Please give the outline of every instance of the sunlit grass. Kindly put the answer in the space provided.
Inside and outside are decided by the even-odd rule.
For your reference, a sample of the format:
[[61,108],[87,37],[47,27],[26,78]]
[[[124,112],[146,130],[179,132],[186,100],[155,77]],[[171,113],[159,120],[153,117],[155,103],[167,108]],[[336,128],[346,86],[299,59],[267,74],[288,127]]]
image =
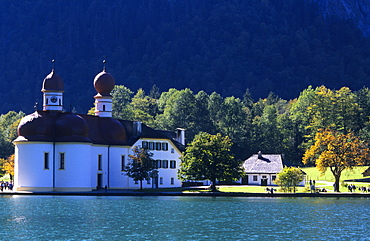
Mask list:
[[[318,171],[316,167],[310,167],[306,168],[302,168],[303,171],[306,172],[307,176],[307,180],[317,180],[334,182],[334,177],[330,170],[329,169],[323,174]],[[351,170],[344,170],[342,173],[340,181],[343,182],[344,180],[353,179],[360,179],[364,178],[362,174],[362,172],[368,168],[368,166],[357,166],[359,167],[355,167]]]

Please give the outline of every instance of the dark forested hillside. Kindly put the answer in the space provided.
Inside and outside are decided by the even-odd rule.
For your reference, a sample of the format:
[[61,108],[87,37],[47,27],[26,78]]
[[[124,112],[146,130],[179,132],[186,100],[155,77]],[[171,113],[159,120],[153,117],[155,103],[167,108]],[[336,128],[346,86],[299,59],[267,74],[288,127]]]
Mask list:
[[107,59],[107,70],[115,77],[117,84],[123,84],[134,91],[141,87],[148,91],[155,83],[163,92],[172,87],[179,89],[187,87],[195,91],[204,90],[208,93],[215,91],[223,96],[233,96],[241,97],[248,87],[254,99],[267,96],[270,91],[285,99],[295,98],[309,85],[317,86],[323,84],[330,88],[349,87],[355,91],[368,84],[370,79],[370,42],[351,19],[323,13],[318,0],[273,0],[226,0],[222,1],[206,0],[131,0],[125,1],[97,0],[93,1],[67,0],[41,0],[19,1],[0,0],[0,51],[2,58],[0,66],[0,87],[2,91],[0,98],[0,114],[11,110],[31,112],[36,101],[41,102],[41,82],[51,69],[51,58],[56,60],[55,70],[65,81],[65,108],[75,107],[80,112],[86,112],[92,105],[95,92],[92,85],[94,76],[101,71],[103,58]]

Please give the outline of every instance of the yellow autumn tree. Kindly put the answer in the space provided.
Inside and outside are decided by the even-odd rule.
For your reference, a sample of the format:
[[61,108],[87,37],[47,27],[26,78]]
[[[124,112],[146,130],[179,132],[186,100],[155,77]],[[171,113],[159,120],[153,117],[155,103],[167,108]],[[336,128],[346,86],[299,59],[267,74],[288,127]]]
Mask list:
[[339,192],[340,177],[343,170],[347,169],[351,169],[355,166],[367,164],[367,159],[368,161],[370,151],[367,145],[351,132],[345,134],[333,129],[326,128],[324,129],[319,129],[314,138],[314,144],[307,149],[303,158],[303,163],[306,164],[311,162],[315,164],[318,170],[324,174],[329,167],[335,179],[335,191]]
[[14,172],[14,154],[12,154],[12,155],[5,159],[1,158],[0,161],[1,168],[4,172],[9,174],[10,178],[10,180],[13,180]]

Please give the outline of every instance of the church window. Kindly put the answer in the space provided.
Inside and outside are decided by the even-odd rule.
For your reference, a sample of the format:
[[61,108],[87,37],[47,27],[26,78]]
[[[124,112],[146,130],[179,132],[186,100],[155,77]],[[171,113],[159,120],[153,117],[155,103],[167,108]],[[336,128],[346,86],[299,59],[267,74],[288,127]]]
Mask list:
[[102,156],[100,153],[98,156],[98,170],[101,171],[102,169]]
[[148,149],[148,142],[146,141],[142,141],[142,148],[144,149]]
[[174,185],[174,179],[175,178],[171,177],[171,185]]
[[46,106],[48,103],[48,98],[46,98]]
[[168,160],[163,160],[162,165],[163,168],[168,168]]
[[60,156],[59,169],[64,170],[65,168],[65,153],[60,153]]
[[151,179],[149,179],[151,178],[147,179],[147,183],[148,185],[151,184]]
[[163,177],[160,177],[160,185],[163,185]]
[[121,155],[121,171],[125,171],[125,155]]
[[61,99],[59,99],[59,106],[63,105],[61,103]]
[[157,164],[156,168],[161,168],[162,166],[161,165],[162,161],[161,160],[157,160]]
[[149,150],[154,150],[154,142],[149,142]]
[[175,160],[171,160],[170,163],[170,167],[171,169],[175,169],[176,167],[176,161]]
[[155,145],[156,149],[155,147],[156,150],[161,150],[161,143],[160,142],[156,142]]
[[105,111],[106,107],[105,109],[105,105],[103,105],[103,111]]
[[162,142],[162,150],[167,151],[168,149],[168,143],[164,142],[163,144]]
[[44,154],[44,169],[49,169],[49,154],[50,153],[46,152]]
[[174,148],[171,148],[171,153],[175,153]]
[[138,180],[134,180],[134,184],[139,184],[139,181]]

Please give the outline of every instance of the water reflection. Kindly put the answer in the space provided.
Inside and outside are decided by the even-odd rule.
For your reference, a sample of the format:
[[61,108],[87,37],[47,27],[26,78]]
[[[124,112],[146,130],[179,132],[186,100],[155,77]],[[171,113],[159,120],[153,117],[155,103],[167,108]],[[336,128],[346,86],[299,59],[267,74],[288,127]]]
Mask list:
[[344,239],[363,240],[367,238],[368,221],[370,216],[366,210],[369,200],[344,198],[338,199],[326,198],[238,198],[218,197],[214,198],[204,197],[71,197],[49,196],[16,196],[12,197],[0,197],[1,208],[0,213],[0,236],[2,240],[18,239],[37,240],[183,240],[304,240],[323,240]]

